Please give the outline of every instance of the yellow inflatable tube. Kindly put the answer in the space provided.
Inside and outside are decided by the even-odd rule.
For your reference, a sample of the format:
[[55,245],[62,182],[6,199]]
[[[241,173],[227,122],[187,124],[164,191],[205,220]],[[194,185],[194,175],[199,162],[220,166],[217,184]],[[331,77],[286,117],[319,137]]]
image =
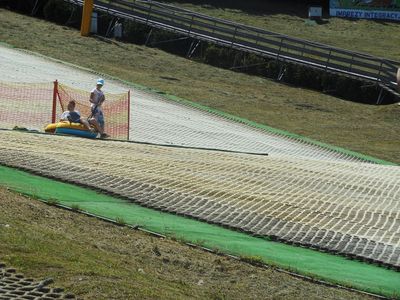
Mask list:
[[45,132],[50,133],[54,133],[57,127],[58,128],[68,128],[72,129],[83,130],[87,131],[87,130],[83,125],[79,123],[61,122],[56,122],[58,123],[54,123],[48,124],[45,128]]

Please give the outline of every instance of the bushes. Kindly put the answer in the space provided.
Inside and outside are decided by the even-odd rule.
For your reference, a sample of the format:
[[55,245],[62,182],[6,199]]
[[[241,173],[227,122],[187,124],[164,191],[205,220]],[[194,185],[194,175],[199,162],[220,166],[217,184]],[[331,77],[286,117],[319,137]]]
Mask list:
[[211,44],[208,44],[204,52],[204,57],[200,57],[200,60],[203,61],[208,64],[218,67],[227,68],[231,68],[233,65],[235,59],[236,51],[231,49],[225,48]]
[[128,20],[125,20],[123,24],[123,38],[125,41],[141,45],[146,43],[147,35],[150,31],[150,27],[142,24],[133,22]]
[[72,12],[72,8],[71,5],[67,3],[62,0],[50,0],[44,5],[43,10],[43,15],[46,20],[49,20],[55,22],[59,24],[65,24],[68,20]]
[[[16,10],[21,12],[30,14],[32,11],[35,5],[36,0],[2,0],[4,1],[0,1],[0,6],[10,8],[8,9]],[[46,2],[48,0],[42,0],[40,4],[41,5],[43,5],[42,2]]]

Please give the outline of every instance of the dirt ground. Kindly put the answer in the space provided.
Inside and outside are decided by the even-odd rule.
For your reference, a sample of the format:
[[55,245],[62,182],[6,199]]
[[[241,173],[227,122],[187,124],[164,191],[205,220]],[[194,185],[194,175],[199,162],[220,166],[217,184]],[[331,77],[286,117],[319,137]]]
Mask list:
[[272,269],[265,269],[199,250],[169,239],[157,238],[148,234],[125,227],[121,227],[80,214],[47,205],[37,200],[24,197],[0,187],[0,260],[28,276],[38,279],[52,277],[55,281],[55,285],[64,287],[66,291],[86,299],[221,299],[367,299],[364,295],[305,281]]

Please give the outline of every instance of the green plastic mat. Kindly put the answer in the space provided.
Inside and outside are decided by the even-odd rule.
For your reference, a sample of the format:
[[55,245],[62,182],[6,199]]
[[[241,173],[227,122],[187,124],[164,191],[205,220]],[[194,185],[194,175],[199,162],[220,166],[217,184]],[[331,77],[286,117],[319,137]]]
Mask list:
[[198,221],[142,207],[125,200],[105,195],[92,190],[48,179],[11,168],[0,166],[0,185],[5,186],[15,191],[46,201],[53,201],[66,206],[80,209],[93,214],[129,224],[134,225],[187,242],[193,243],[225,253],[251,260],[262,261],[282,268],[319,279],[390,297],[398,297],[400,293],[400,272],[357,261],[350,260],[343,257],[271,241]]

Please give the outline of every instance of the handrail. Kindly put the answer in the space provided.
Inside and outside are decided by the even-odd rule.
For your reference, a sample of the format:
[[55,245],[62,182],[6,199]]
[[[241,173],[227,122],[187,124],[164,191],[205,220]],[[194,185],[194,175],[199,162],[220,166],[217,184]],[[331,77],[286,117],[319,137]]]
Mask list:
[[[388,59],[376,57],[371,55],[342,49],[273,32],[250,26],[212,17],[175,6],[154,1],[138,0],[95,0],[95,9],[113,15],[143,23],[151,26],[178,33],[194,38],[234,48],[242,51],[255,53],[262,56],[309,66],[330,72],[339,73],[366,80],[373,81],[381,85],[396,89],[396,72],[400,66],[400,62]],[[63,0],[78,5],[83,5],[83,0]]]

